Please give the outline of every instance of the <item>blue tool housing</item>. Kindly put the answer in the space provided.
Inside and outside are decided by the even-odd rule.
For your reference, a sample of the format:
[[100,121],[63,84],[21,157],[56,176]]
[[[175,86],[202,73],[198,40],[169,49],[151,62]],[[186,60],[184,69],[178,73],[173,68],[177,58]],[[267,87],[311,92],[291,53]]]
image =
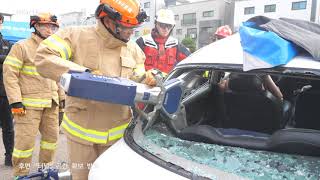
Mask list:
[[94,75],[89,73],[72,73],[71,76],[70,85],[67,93],[68,96],[72,96],[86,99],[118,104],[133,106],[136,93],[136,87],[137,89],[136,83],[130,80],[123,78],[102,76],[98,75]]

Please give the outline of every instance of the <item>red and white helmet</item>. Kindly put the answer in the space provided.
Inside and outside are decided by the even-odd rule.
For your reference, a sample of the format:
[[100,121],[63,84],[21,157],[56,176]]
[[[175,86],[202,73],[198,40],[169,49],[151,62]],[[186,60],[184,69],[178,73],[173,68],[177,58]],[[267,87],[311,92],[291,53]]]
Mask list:
[[221,26],[218,28],[217,29],[215,33],[216,36],[219,36],[224,38],[228,36],[232,35],[232,31],[230,27],[227,25],[223,25],[225,26]]

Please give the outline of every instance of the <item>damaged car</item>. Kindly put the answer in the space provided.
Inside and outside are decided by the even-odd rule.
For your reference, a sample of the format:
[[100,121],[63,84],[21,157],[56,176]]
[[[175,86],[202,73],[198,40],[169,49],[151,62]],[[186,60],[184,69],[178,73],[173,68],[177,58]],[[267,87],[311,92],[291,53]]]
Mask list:
[[[166,82],[175,79],[183,79],[185,83],[178,114],[171,116],[160,112],[155,119],[151,120],[140,114],[134,117],[126,131],[124,137],[101,155],[94,163],[90,171],[89,179],[97,180],[106,177],[114,177],[118,179],[218,179],[320,179],[320,113],[318,104],[320,100],[320,62],[313,59],[308,55],[300,54],[293,59],[288,64],[271,68],[247,71],[243,71],[243,51],[241,47],[239,34],[235,34],[211,44],[199,50],[177,65],[173,71],[167,76]],[[269,75],[283,94],[283,98],[278,98],[266,88],[261,88],[263,83],[258,81]],[[222,88],[222,82],[228,80],[228,88]],[[154,107],[148,105],[144,111],[152,111]],[[232,79],[236,74],[237,80]],[[246,77],[242,79],[238,77]]]

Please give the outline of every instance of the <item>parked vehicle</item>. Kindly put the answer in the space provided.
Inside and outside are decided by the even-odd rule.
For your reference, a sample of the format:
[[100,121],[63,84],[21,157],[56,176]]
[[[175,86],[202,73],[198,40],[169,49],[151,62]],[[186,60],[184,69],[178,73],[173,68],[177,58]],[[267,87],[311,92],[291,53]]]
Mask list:
[[[146,124],[150,125],[149,121],[141,116],[135,116],[126,131],[124,137],[99,157],[93,165],[89,175],[89,179],[96,180],[112,177],[119,179],[164,179],[168,180],[189,179],[320,179],[320,114],[318,102],[320,102],[320,62],[313,60],[310,56],[300,55],[296,57],[286,65],[268,69],[262,69],[245,72],[243,70],[243,55],[239,35],[236,34],[209,45],[199,50],[183,61],[179,63],[169,75],[167,80],[184,76],[190,76],[182,101],[183,106],[179,115],[172,121],[161,113],[156,122],[146,129]],[[283,93],[284,100],[275,98],[270,92],[264,89],[258,91],[250,89],[250,84],[237,83],[237,87],[229,85],[230,89],[223,91],[220,86],[222,80],[234,73],[251,76],[259,76],[270,75]],[[150,110],[147,106],[146,111]]]

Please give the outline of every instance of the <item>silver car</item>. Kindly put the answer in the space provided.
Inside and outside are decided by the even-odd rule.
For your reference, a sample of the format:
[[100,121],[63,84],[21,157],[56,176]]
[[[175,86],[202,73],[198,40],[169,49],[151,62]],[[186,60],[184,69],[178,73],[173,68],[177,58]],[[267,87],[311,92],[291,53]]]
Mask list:
[[[307,179],[320,180],[320,64],[307,55],[303,55],[296,57],[286,65],[268,69],[263,69],[245,72],[243,70],[243,54],[239,34],[229,37],[209,45],[199,50],[176,66],[167,79],[187,77],[187,83],[182,100],[181,113],[173,119],[160,113],[158,117],[153,123],[141,116],[135,116],[125,133],[124,137],[99,157],[93,165],[89,175],[89,179],[96,180],[109,178],[126,179],[223,179]],[[257,79],[269,75],[282,92],[283,99],[276,98],[267,88],[256,88],[262,85],[253,85],[256,81],[232,79],[235,74],[247,77],[253,77]],[[221,87],[224,80],[229,82],[228,89]],[[152,110],[151,106],[146,106],[145,111]]]

